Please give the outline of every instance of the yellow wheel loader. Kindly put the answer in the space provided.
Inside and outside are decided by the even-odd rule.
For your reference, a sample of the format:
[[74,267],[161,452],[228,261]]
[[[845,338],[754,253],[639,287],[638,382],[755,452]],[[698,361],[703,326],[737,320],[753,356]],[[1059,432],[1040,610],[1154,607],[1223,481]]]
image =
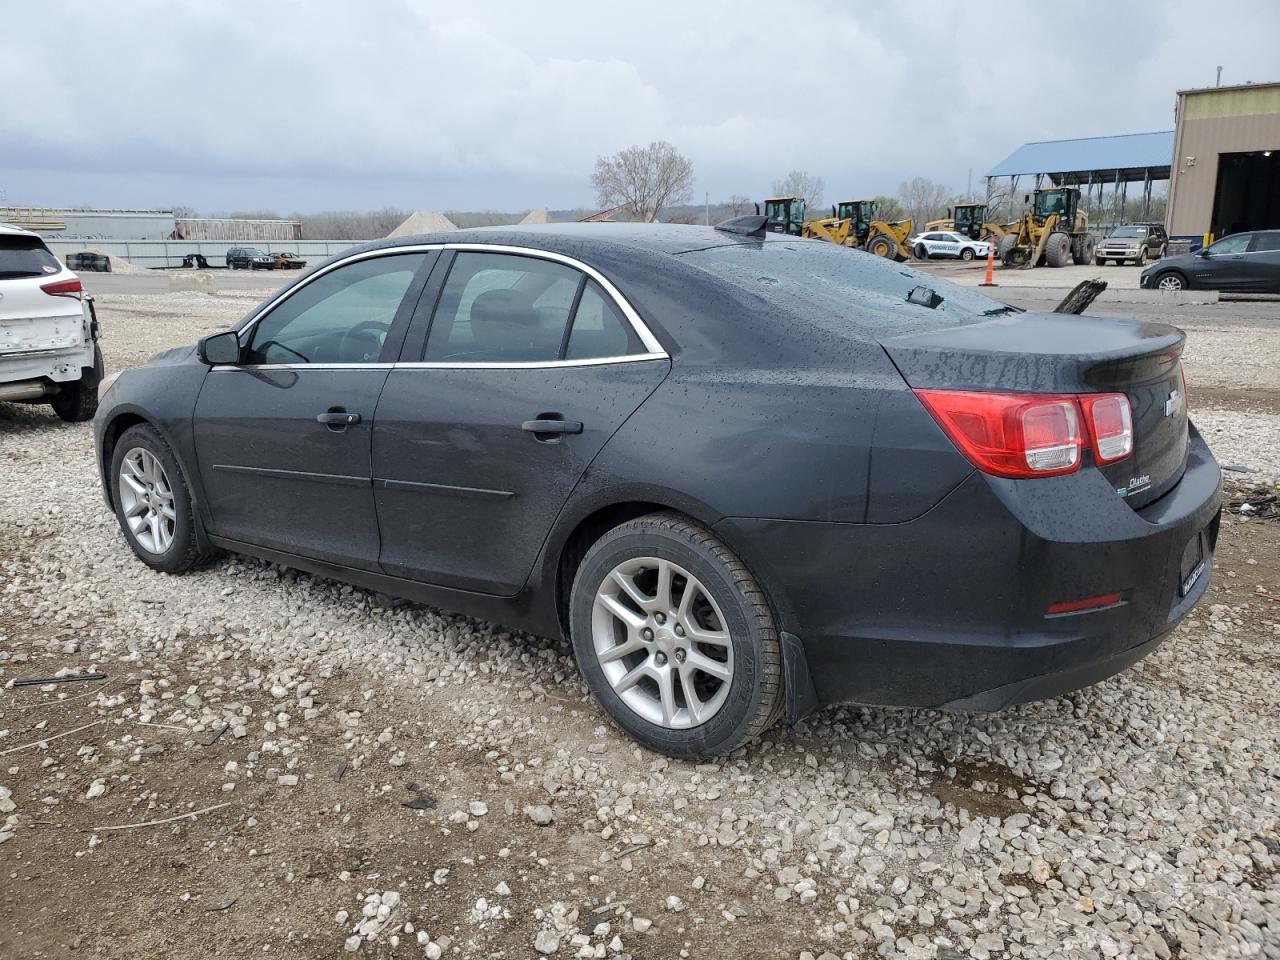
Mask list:
[[995,243],[1007,233],[1017,229],[1017,222],[1010,224],[1001,224],[987,221],[987,205],[974,203],[968,204],[957,204],[950,210],[947,218],[930,221],[924,227],[924,231],[955,231],[976,241],[990,239]]
[[[802,236],[805,223],[806,202],[803,197],[786,196],[766,199],[764,214],[768,219],[767,229],[771,232],[783,233],[796,236]],[[757,204],[756,211],[759,216],[759,208]]]
[[1080,191],[1073,187],[1057,187],[1037,190],[1026,197],[1029,207],[1013,229],[998,241],[996,254],[1004,266],[1026,268],[1042,265],[1061,268],[1072,262],[1081,265],[1093,262],[1096,240],[1088,230],[1088,215],[1079,208]]
[[848,221],[846,245],[862,249],[872,254],[902,262],[909,258],[911,252],[906,242],[912,233],[913,223],[910,219],[892,222],[876,218],[877,206],[874,200],[840,201],[833,209],[833,220]]

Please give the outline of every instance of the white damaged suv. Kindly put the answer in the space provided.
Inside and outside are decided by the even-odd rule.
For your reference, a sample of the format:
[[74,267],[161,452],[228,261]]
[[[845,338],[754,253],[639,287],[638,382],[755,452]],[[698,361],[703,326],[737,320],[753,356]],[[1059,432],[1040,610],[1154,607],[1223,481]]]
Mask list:
[[80,279],[54,256],[37,234],[9,224],[0,223],[0,401],[48,403],[64,421],[88,421],[96,413],[98,387],[103,375],[103,359],[97,343],[98,330],[91,300],[84,297]]

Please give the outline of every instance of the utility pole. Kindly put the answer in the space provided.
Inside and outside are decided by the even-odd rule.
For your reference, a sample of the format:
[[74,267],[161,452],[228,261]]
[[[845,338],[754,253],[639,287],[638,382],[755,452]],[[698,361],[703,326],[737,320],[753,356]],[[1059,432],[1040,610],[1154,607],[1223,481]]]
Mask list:
[[705,213],[705,221],[707,226],[710,226],[709,213],[709,191],[704,193]]
[[1220,64],[1217,68],[1217,75],[1215,84],[1216,88],[1221,86],[1221,76],[1223,67]]

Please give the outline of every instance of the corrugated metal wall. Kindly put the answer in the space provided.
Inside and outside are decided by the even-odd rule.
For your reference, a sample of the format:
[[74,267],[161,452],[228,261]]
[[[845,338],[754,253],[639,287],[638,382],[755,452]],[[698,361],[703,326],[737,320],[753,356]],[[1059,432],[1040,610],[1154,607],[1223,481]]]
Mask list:
[[1280,149],[1280,111],[1268,113],[1252,112],[1262,107],[1280,105],[1280,86],[1256,89],[1191,91],[1180,93],[1168,217],[1168,232],[1174,236],[1201,236],[1210,230],[1218,175],[1218,154]]
[[[222,241],[134,241],[66,240],[49,237],[45,242],[56,255],[65,260],[67,254],[88,249],[124,258],[138,266],[150,268],[181,267],[186,256],[197,253],[204,256],[210,266],[219,267],[225,266],[226,250],[242,244]],[[300,255],[308,261],[308,266],[313,266],[333,255],[354,247],[366,241],[274,241],[260,242],[253,245],[268,252],[290,252]]]
[[176,220],[177,236],[182,240],[249,242],[272,241],[295,241],[301,239],[301,225],[299,221],[196,218]]

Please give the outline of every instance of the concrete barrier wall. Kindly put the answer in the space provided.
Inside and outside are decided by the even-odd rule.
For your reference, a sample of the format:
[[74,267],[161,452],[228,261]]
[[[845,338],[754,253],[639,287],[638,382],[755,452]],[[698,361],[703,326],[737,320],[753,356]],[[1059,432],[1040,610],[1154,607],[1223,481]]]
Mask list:
[[366,241],[329,240],[269,241],[251,242],[201,241],[132,241],[45,239],[50,250],[65,260],[66,255],[85,250],[92,250],[123,258],[140,267],[153,268],[181,267],[186,256],[198,254],[204,257],[210,266],[219,267],[225,266],[226,252],[233,247],[254,247],[270,252],[290,252],[303,257],[312,266],[334,255],[359,245]]

